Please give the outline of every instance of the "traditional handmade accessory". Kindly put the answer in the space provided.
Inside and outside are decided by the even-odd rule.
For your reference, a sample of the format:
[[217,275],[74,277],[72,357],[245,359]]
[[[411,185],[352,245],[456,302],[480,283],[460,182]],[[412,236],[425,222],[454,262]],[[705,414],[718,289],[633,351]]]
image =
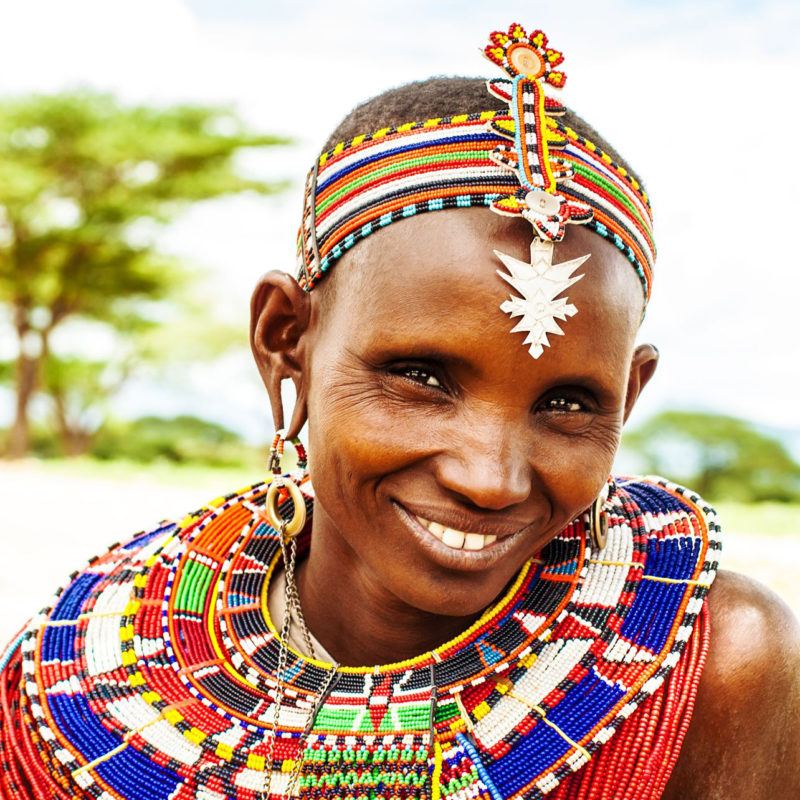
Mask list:
[[563,296],[564,291],[583,276],[573,274],[590,256],[587,255],[553,266],[554,243],[563,240],[566,223],[587,223],[592,217],[592,208],[584,202],[566,197],[558,191],[558,183],[574,177],[575,171],[567,160],[551,157],[550,149],[564,149],[567,140],[549,133],[546,108],[551,117],[563,114],[567,109],[548,99],[544,92],[544,83],[560,88],[566,80],[564,73],[555,69],[564,60],[561,53],[547,46],[547,37],[538,30],[529,37],[521,26],[513,24],[507,33],[493,32],[484,53],[490,60],[504,68],[512,79],[490,79],[487,84],[491,93],[509,105],[509,115],[495,117],[490,124],[493,130],[513,144],[498,144],[489,157],[516,175],[520,187],[513,193],[499,198],[492,203],[491,210],[503,215],[521,216],[531,223],[534,232],[530,265],[495,250],[510,274],[498,272],[521,296],[513,296],[500,306],[512,319],[522,317],[511,332],[524,332],[533,358],[539,358],[549,344],[548,334],[564,335],[558,321],[578,313],[576,307]]
[[604,549],[607,541],[608,529],[608,524],[605,512],[605,505],[608,499],[613,483],[613,478],[610,482],[606,482],[598,497],[594,500],[590,509],[590,537],[594,548],[599,551]]
[[[655,800],[661,796],[684,738],[709,642],[702,605],[717,568],[718,529],[713,511],[692,493],[667,482],[617,480],[607,497],[608,539],[602,551],[588,545],[589,514],[576,519],[525,566],[504,596],[464,633],[431,652],[396,664],[339,668],[287,648],[269,616],[265,598],[281,557],[283,536],[262,518],[269,483],[222,497],[183,520],[137,536],[91,562],[35,617],[0,660],[0,795],[28,800],[41,797],[152,800],[288,798],[295,789],[301,798],[400,800],[571,798]],[[308,511],[312,510],[312,491],[306,478],[300,486]],[[281,519],[293,514],[289,496],[277,506]],[[301,551],[309,545],[308,528],[296,538]]]
[[484,53],[511,76],[487,81],[491,93],[510,105],[508,113],[491,111],[437,118],[390,127],[340,143],[320,156],[307,177],[298,243],[299,282],[310,291],[343,254],[360,240],[395,221],[436,210],[486,205],[499,213],[522,216],[532,224],[535,234],[530,265],[502,255],[508,274],[500,274],[521,294],[503,304],[503,310],[520,320],[515,330],[527,332],[531,355],[540,356],[550,333],[562,333],[557,321],[577,313],[574,306],[558,296],[581,276],[572,275],[586,258],[552,266],[552,243],[561,239],[566,223],[583,223],[616,246],[628,258],[641,281],[645,299],[649,298],[655,254],[649,201],[637,181],[601,149],[558,120],[566,109],[544,92],[544,84],[559,89],[567,79],[559,67],[564,57],[550,46],[541,30],[529,35],[516,23],[506,33],[494,32]]
[[[289,539],[293,538],[305,527],[306,511],[302,495],[298,487],[298,482],[303,480],[307,461],[306,451],[299,437],[290,439],[297,455],[297,464],[293,475],[284,472],[282,466],[285,449],[285,430],[279,430],[275,433],[270,449],[269,467],[274,477],[269,486],[264,511],[268,524],[280,531]],[[278,512],[278,500],[281,488],[287,490],[294,504],[292,518],[287,522]]]
[[[269,483],[264,501],[264,509],[245,502],[252,511],[275,530],[279,537],[284,566],[284,599],[285,615],[282,623],[276,675],[277,687],[271,723],[271,734],[264,772],[265,780],[261,794],[265,800],[270,796],[280,718],[285,693],[289,643],[293,619],[299,624],[308,655],[316,659],[315,647],[303,615],[295,579],[297,548],[297,536],[304,528],[307,517],[305,500],[298,485],[306,478],[307,454],[298,436],[290,440],[298,457],[294,475],[283,471],[283,461],[286,439],[285,430],[277,430],[272,441],[269,464],[273,477]],[[315,702],[309,706],[307,718],[303,730],[307,735],[336,676],[337,664],[333,664]],[[303,758],[296,758],[286,790],[287,797],[293,796],[296,783],[303,765]],[[283,489],[292,503],[292,518],[287,522],[279,507],[279,498]]]

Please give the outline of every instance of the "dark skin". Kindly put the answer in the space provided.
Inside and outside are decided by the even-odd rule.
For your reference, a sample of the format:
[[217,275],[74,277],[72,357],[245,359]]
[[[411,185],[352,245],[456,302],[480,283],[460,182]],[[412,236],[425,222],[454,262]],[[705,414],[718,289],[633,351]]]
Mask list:
[[[285,272],[268,273],[252,297],[252,345],[279,426],[284,425],[280,381],[291,378],[299,396],[288,428],[292,436],[308,421],[310,465],[316,496],[312,546],[298,579],[304,615],[310,629],[341,664],[383,664],[418,655],[460,633],[500,595],[525,562],[593,502],[610,472],[624,423],[658,363],[655,348],[635,343],[642,309],[641,287],[630,265],[616,249],[589,230],[574,226],[556,247],[555,264],[591,252],[591,257],[577,272],[585,276],[566,293],[579,312],[561,324],[566,336],[551,336],[551,346],[535,361],[500,305],[512,291],[497,275],[496,249],[527,262],[531,226],[476,208],[425,214],[385,228],[354,247],[315,291],[305,294]],[[774,776],[775,733],[759,737],[734,723],[737,708],[749,720],[756,705],[767,729],[797,736],[800,702],[797,689],[798,635],[790,615],[748,581],[721,575],[710,595],[715,634],[686,745],[665,797],[800,797],[781,786],[768,790],[759,775],[745,794],[743,773],[769,761]],[[498,538],[482,550],[471,552],[449,549],[421,526],[416,517]],[[723,768],[746,734],[759,759],[738,759],[734,767]],[[787,668],[773,677],[772,660],[779,648]],[[775,692],[764,692],[766,678],[777,681]]]

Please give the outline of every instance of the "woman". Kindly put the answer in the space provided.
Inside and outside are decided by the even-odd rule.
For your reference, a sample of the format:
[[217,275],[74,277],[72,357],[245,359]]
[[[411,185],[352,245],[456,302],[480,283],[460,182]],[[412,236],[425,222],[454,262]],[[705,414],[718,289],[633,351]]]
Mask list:
[[[252,296],[252,344],[279,430],[272,451],[273,480],[222,498],[183,520],[136,537],[88,565],[9,648],[3,660],[0,786],[6,797],[242,798],[299,796],[355,798],[795,798],[800,792],[797,735],[800,731],[797,626],[781,602],[744,578],[716,573],[721,534],[713,510],[691,492],[662,480],[609,479],[623,423],[657,366],[657,350],[634,342],[650,291],[654,256],[648,201],[639,181],[595,132],[554,98],[566,78],[544,34],[514,26],[491,36],[485,54],[507,73],[488,82],[440,78],[389,92],[357,108],[337,130],[309,175],[299,242],[300,274],[268,273]],[[313,490],[296,433],[308,422]],[[298,399],[285,416],[280,384],[291,379]],[[284,442],[294,440],[299,468],[286,473]]]

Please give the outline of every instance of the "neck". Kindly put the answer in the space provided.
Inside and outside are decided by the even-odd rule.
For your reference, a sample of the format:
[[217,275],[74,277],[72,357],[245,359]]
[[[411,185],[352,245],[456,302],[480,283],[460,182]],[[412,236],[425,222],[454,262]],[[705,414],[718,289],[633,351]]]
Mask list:
[[434,649],[461,633],[473,623],[478,616],[458,617],[433,614],[407,605],[383,586],[377,576],[368,569],[341,537],[324,526],[315,526],[309,556],[299,567],[297,580],[303,614],[309,630],[338,663],[347,666],[363,666],[393,663],[415,657]]

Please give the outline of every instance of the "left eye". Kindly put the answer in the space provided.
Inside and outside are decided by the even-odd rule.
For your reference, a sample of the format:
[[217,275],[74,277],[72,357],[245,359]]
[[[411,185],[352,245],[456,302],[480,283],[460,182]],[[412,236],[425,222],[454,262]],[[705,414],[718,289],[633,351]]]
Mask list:
[[561,397],[553,397],[546,400],[544,405],[546,410],[560,412],[581,412],[586,410],[586,406],[575,398]]
[[434,388],[442,388],[442,385],[438,378],[430,371],[425,369],[413,367],[408,367],[402,370],[401,374],[406,377],[420,384]]

